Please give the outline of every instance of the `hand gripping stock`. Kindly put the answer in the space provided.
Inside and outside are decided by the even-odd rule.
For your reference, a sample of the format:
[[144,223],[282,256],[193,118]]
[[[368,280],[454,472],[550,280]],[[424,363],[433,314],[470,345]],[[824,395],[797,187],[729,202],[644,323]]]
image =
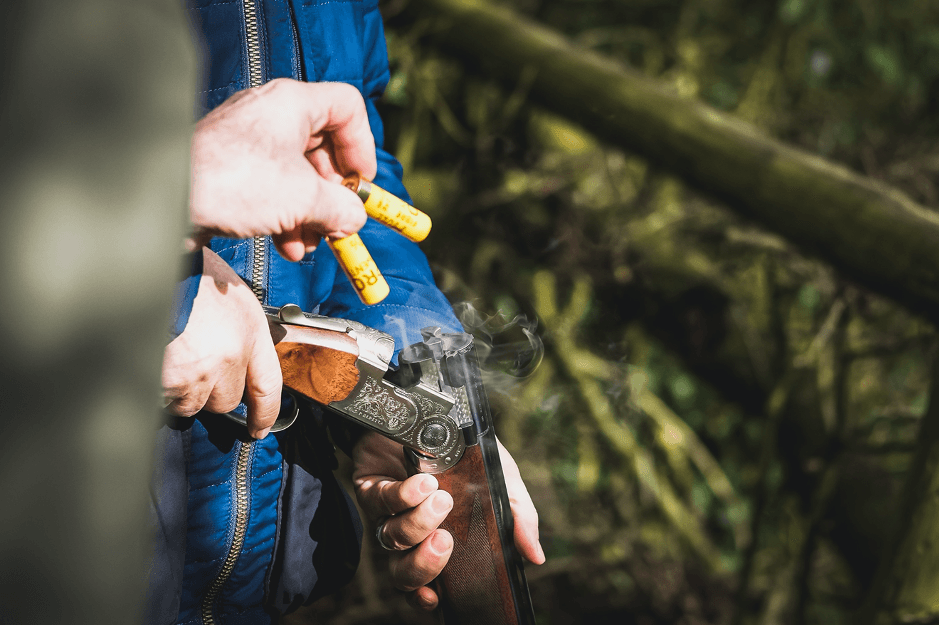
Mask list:
[[440,389],[455,399],[458,407],[466,448],[458,463],[436,476],[440,487],[453,495],[454,507],[441,525],[454,537],[454,548],[448,563],[436,581],[443,619],[447,625],[506,624],[534,625],[535,621],[521,557],[514,545],[514,525],[488,400],[483,385],[472,335],[467,333],[443,334],[438,327],[422,330],[423,342],[405,348],[399,355],[401,366],[399,374],[406,379],[419,373],[426,378],[437,377]]
[[[388,372],[395,345],[391,336],[357,322],[302,313],[298,306],[288,305],[278,309],[266,307],[276,350],[280,359],[285,387],[401,444],[415,471],[436,474],[439,485],[453,496],[454,507],[441,526],[453,535],[454,547],[450,560],[436,581],[443,618],[447,625],[527,625],[535,623],[522,561],[514,545],[514,527],[489,405],[482,383],[472,335],[465,333],[443,334],[438,327],[423,330],[423,341],[403,349],[399,355],[400,369]],[[293,418],[279,420],[273,431],[289,426]],[[244,424],[242,415],[227,415]]]

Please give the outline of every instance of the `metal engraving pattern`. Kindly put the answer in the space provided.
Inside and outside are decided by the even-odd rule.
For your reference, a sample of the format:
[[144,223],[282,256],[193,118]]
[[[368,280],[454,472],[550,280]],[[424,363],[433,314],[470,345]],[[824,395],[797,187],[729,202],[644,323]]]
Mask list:
[[400,430],[409,420],[409,406],[400,398],[395,396],[379,383],[371,378],[367,378],[365,384],[352,403],[345,408],[347,412],[362,420],[371,422],[383,429],[392,432]]
[[454,420],[460,428],[472,424],[473,420],[465,386],[461,386],[452,389],[455,401],[451,414]]
[[447,413],[441,405],[432,401],[423,395],[417,394],[412,395],[417,401],[422,412],[423,418],[427,418],[434,416],[446,417]]

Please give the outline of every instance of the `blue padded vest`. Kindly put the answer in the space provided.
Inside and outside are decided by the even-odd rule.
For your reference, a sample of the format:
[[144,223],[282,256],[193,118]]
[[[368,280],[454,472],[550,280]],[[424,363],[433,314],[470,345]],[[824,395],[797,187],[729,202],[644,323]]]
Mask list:
[[[243,428],[215,415],[201,413],[194,419],[175,419],[160,431],[152,496],[153,522],[157,538],[151,570],[146,619],[147,623],[265,623],[335,589],[350,579],[357,563],[362,530],[351,502],[332,476],[336,458],[324,430],[322,415],[313,407],[289,430],[252,443]],[[252,72],[260,71],[260,82],[284,76],[311,81],[338,81],[355,85],[365,97],[379,165],[375,183],[407,200],[398,162],[383,149],[383,126],[375,105],[389,79],[387,53],[377,0],[189,0],[189,11],[203,56],[203,88],[200,94],[200,113],[206,113],[234,93],[251,86]],[[390,295],[378,305],[363,306],[325,244],[296,264],[278,256],[269,241],[214,239],[210,245],[247,281],[259,274],[263,303],[275,306],[293,303],[310,312],[353,319],[393,335],[397,350],[420,340],[420,329],[434,324],[452,332],[460,328],[448,301],[434,284],[426,258],[416,245],[371,219],[359,234],[391,287]],[[256,32],[257,46],[248,45]]]

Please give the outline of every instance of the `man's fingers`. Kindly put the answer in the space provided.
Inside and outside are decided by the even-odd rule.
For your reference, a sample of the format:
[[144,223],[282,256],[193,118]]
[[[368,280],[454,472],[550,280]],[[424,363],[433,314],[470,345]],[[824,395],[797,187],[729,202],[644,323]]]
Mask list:
[[252,353],[247,366],[244,397],[247,409],[247,426],[252,436],[259,439],[264,438],[276,420],[279,412],[282,386],[282,374],[277,353],[270,336],[266,316],[259,319],[257,330],[257,335]]
[[223,414],[231,411],[235,409],[241,401],[244,393],[245,383],[243,377],[238,377],[236,372],[234,377],[224,372],[219,378],[217,383],[214,387],[204,403],[204,409],[217,414]]
[[514,518],[514,540],[521,555],[534,564],[540,565],[546,560],[539,538],[539,523],[537,511],[525,486],[516,463],[512,457],[502,444],[498,442],[501,461],[512,513]]
[[416,609],[429,611],[435,609],[438,604],[438,598],[434,590],[427,586],[423,586],[410,593],[407,594],[406,599],[409,605]]
[[286,232],[272,235],[272,239],[275,247],[282,257],[289,261],[296,262],[302,259],[306,251],[306,246],[302,237],[303,226],[299,226]]
[[424,586],[437,577],[448,561],[453,548],[453,538],[446,530],[437,529],[430,536],[413,550],[393,557],[391,563],[391,573],[395,587],[404,591],[412,591]]
[[367,217],[362,200],[352,191],[336,182],[327,182],[316,176],[314,181],[318,188],[318,200],[312,208],[311,218],[314,214],[317,218],[307,220],[317,222],[322,234],[333,236],[342,237],[358,232],[365,224]]
[[367,515],[373,518],[378,518],[397,514],[416,507],[438,489],[437,479],[428,474],[418,474],[401,481],[385,476],[368,476],[356,478],[359,500]]
[[304,224],[301,229],[301,236],[304,246],[305,253],[311,253],[317,248],[321,241],[322,237],[321,233],[316,230],[311,224]]
[[416,507],[438,490],[438,482],[434,476],[427,474],[416,474],[404,480],[386,484],[381,490],[383,506],[392,514],[397,514]]
[[544,563],[546,558],[542,547],[540,543],[538,527],[538,515],[529,498],[528,505],[518,502],[510,497],[510,505],[515,522],[514,533],[514,540],[519,552],[525,559],[534,564],[539,565]]
[[[307,100],[311,106],[309,110],[311,122],[311,142],[307,149],[317,148],[320,142],[318,135],[322,132],[327,132],[338,171],[343,174],[358,173],[370,180],[376,175],[377,167],[374,139],[370,127],[363,97],[355,87],[342,83],[298,83],[311,92]],[[324,102],[327,106],[325,110],[321,109]]]
[[184,249],[188,252],[194,252],[208,245],[211,239],[216,233],[211,230],[205,228],[195,227],[189,236],[184,239]]
[[184,396],[173,398],[165,409],[171,413],[183,417],[192,417],[202,409],[208,396],[208,392],[200,393],[191,391]]
[[273,235],[274,244],[279,253],[286,259],[295,262],[302,260],[305,255],[315,251],[322,239],[322,233],[318,231],[312,223],[305,223],[300,226],[280,235]]
[[[206,377],[198,377],[190,381],[176,381],[175,376],[171,379],[169,373],[164,370],[163,383],[163,397],[170,400],[165,409],[175,415],[185,417],[191,417],[201,410],[208,400],[213,389],[214,381]],[[165,354],[172,354],[173,342],[165,350]]]
[[362,201],[354,193],[337,182],[327,182],[311,171],[304,173],[297,189],[293,193],[302,197],[302,213],[296,216],[297,225],[280,233],[276,233],[272,236],[276,249],[285,259],[295,262],[301,260],[305,254],[315,248],[323,235],[333,235],[341,238],[357,232],[365,223],[367,218]]
[[161,377],[164,398],[170,401],[164,409],[179,416],[190,417],[197,413],[205,404],[214,386],[214,380],[204,368],[186,367],[178,364],[188,362],[190,347],[186,337],[181,335],[172,341],[164,350],[163,368]]
[[383,525],[383,542],[387,545],[402,549],[410,548],[426,539],[441,523],[453,507],[453,500],[450,494],[442,490],[438,490],[412,509],[389,518]]

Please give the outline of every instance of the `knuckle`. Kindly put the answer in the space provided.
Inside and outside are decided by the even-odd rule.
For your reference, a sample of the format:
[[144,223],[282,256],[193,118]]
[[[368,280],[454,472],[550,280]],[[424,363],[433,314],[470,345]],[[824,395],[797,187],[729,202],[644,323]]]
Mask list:
[[386,523],[383,527],[383,538],[386,545],[400,551],[408,549],[412,546],[406,535],[404,529],[395,524]]
[[377,499],[380,509],[380,513],[384,515],[391,515],[400,511],[402,507],[399,489],[395,487],[395,484],[389,481],[382,481],[377,486]]
[[171,404],[167,406],[167,410],[178,416],[185,417],[190,417],[196,414],[203,407],[203,403],[189,394],[175,398]]
[[336,82],[338,83],[333,83],[334,87],[333,87],[336,91],[341,92],[341,95],[348,97],[355,97],[356,99],[361,101],[362,99],[360,92],[356,88],[349,84],[340,82]]
[[218,347],[217,357],[219,361],[219,368],[228,368],[236,366],[244,362],[246,358],[243,342],[234,340],[221,342]]
[[240,402],[244,389],[244,380],[236,375],[226,375],[219,378],[216,384],[206,393],[205,404],[206,408],[214,412],[227,412],[234,409]]
[[424,510],[423,506],[415,510],[413,522],[414,534],[419,535],[419,539],[423,539],[436,530],[447,514],[442,515],[432,509]]
[[432,573],[426,565],[414,557],[413,552],[392,561],[392,577],[395,583],[395,587],[399,590],[406,592],[411,592],[423,586],[432,579]]
[[217,394],[213,394],[206,403],[205,407],[212,412],[221,414],[233,411],[237,407],[240,402],[240,394],[236,396],[232,393],[221,393]]
[[411,580],[413,588],[417,588],[424,585],[432,580],[437,575],[438,571],[428,562],[419,561],[414,565],[413,572],[413,576]]
[[273,79],[262,85],[261,89],[266,92],[282,94],[284,92],[290,90],[296,81],[282,77]]

